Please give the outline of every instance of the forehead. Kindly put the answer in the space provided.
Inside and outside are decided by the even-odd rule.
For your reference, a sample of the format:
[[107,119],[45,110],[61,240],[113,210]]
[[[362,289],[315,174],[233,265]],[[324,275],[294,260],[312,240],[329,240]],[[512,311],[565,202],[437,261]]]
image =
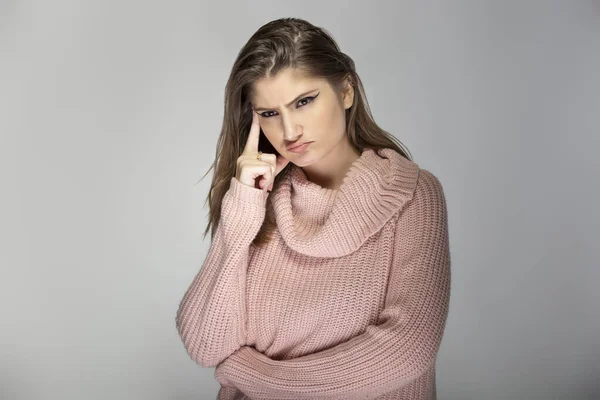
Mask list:
[[277,75],[260,79],[254,82],[252,86],[252,103],[258,106],[267,106],[276,105],[280,103],[286,103],[291,100],[296,96],[304,92],[315,89],[322,88],[327,85],[327,81],[323,79],[311,76],[297,69],[288,68],[280,71]]

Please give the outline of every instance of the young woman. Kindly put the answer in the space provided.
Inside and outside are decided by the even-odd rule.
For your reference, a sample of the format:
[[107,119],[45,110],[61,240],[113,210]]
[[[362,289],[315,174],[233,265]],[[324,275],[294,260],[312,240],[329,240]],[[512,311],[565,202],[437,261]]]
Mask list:
[[215,171],[209,195],[211,235],[212,242],[207,257],[181,301],[176,318],[177,328],[189,356],[202,367],[216,367],[215,378],[222,384],[217,399],[436,399],[435,363],[445,327],[450,299],[450,258],[446,203],[440,180],[414,163],[393,136],[375,124],[353,62],[324,30],[298,18],[283,18],[263,25],[240,51],[225,89],[225,117],[216,152]]

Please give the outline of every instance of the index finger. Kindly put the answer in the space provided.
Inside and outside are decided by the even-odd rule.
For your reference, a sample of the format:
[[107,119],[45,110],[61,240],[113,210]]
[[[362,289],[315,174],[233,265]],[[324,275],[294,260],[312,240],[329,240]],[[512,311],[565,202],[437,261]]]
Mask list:
[[256,112],[252,108],[252,123],[247,141],[244,149],[244,153],[258,153],[260,130],[260,125],[258,116]]

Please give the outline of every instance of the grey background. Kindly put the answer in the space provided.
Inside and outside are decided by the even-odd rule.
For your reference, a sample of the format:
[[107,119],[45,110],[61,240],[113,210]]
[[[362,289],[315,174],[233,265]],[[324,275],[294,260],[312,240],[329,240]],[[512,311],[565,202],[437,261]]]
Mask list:
[[598,1],[426,1],[325,2],[77,1],[1,1],[0,6],[0,244],[0,399],[214,399],[219,388],[211,369],[201,368],[188,358],[175,329],[176,307],[208,251],[209,240],[201,241],[208,209],[203,207],[211,176],[196,184],[210,166],[222,118],[224,85],[237,52],[260,25],[283,16],[299,16],[328,29],[356,63],[376,120],[408,146],[418,164],[436,174],[444,185],[449,209],[453,278],[450,316],[438,360],[438,399],[600,399],[599,225],[600,5]]

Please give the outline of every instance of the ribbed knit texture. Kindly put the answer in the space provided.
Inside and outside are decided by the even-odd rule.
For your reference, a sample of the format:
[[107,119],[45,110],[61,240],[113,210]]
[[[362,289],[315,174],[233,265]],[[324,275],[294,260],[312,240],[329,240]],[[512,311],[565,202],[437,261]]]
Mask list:
[[[290,173],[275,192],[270,193],[242,184],[234,177],[223,199],[221,219],[205,261],[180,303],[176,318],[176,325],[187,352],[194,361],[204,367],[215,367],[215,378],[222,384],[217,399],[375,399],[436,400],[435,361],[441,343],[449,308],[451,275],[446,202],[441,184],[434,175],[391,149],[375,150],[365,149],[350,167],[339,190],[324,188],[308,180],[302,169],[292,164]],[[267,196],[272,196],[278,230],[272,240],[262,249],[251,245],[265,218]]]

